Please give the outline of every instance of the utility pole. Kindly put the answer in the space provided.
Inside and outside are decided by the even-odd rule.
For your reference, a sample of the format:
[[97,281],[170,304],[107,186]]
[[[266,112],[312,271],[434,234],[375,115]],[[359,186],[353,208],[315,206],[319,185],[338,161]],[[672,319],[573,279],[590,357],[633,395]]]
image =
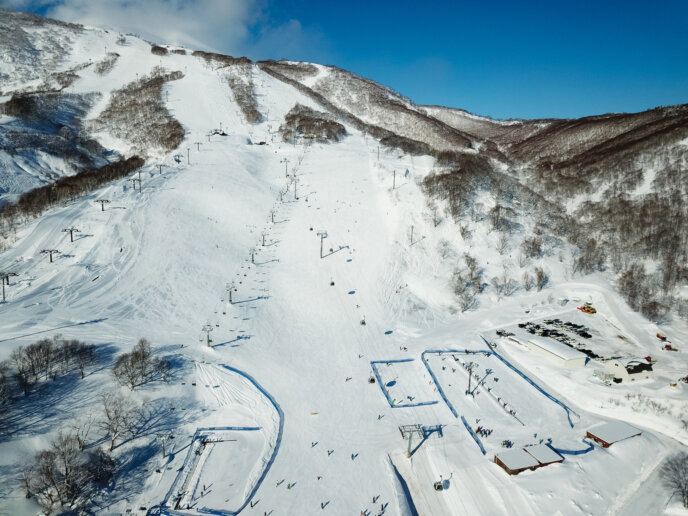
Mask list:
[[162,172],[162,167],[167,165],[161,164],[157,164],[159,165],[155,165],[159,168],[159,173],[161,176]]
[[2,281],[2,303],[6,302],[5,293],[5,281],[9,287],[10,284],[10,279],[9,281],[10,276],[17,276],[18,274],[14,272],[0,272],[0,277]]
[[76,228],[72,227],[68,228],[66,228],[61,231],[64,232],[69,232],[70,234],[70,242],[73,242],[73,233],[76,232],[80,232],[80,230]]
[[134,190],[136,190],[136,183],[138,180],[139,186],[139,191],[141,194],[141,180],[138,178],[133,178],[128,180],[132,181]]
[[101,211],[104,211],[104,204],[106,203],[110,203],[110,201],[108,200],[102,199],[104,200],[96,200],[93,202],[99,203],[97,202],[101,203]]
[[53,249],[45,249],[40,252],[43,254],[49,254],[50,258],[50,263],[53,263],[53,254],[59,254],[60,252],[59,250]]
[[298,179],[295,173],[293,177],[294,191],[294,196],[295,200],[298,200],[297,191],[297,183]]
[[320,257],[322,260],[323,256],[323,240],[328,236],[327,231],[322,230],[318,230],[316,234],[321,237],[320,238]]
[[206,332],[206,339],[207,345],[209,348],[212,341],[210,337],[210,333],[214,330],[212,325],[208,323],[209,324],[204,325],[202,329],[202,331]]
[[466,391],[466,395],[469,395],[471,391],[471,380],[472,372],[473,362],[469,362],[468,367],[467,365],[469,375],[468,382],[468,390]]
[[271,218],[271,222],[274,223],[275,209],[272,209],[270,212]]
[[200,144],[201,146],[202,142],[195,142],[195,143],[197,146],[197,151],[200,151]]
[[285,166],[285,177],[288,177],[287,166],[288,162],[290,161],[286,157],[281,160],[280,159],[280,163],[284,162]]
[[265,237],[268,235],[264,232],[261,233],[262,241],[262,246],[265,246]]

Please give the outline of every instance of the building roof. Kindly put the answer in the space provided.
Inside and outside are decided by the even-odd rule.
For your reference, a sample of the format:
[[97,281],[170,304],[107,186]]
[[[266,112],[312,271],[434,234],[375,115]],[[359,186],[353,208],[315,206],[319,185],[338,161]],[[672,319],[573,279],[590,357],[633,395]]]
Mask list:
[[623,358],[619,359],[619,360],[628,372],[629,374],[638,373],[644,371],[652,371],[652,365],[647,359],[643,358],[635,358]]
[[529,342],[555,355],[564,360],[568,360],[586,358],[585,354],[571,347],[552,339],[530,339]]
[[521,448],[514,448],[496,455],[496,456],[510,471],[524,469],[536,466],[539,466],[539,463],[533,456],[526,452]]
[[537,444],[539,445],[530,446],[523,449],[531,455],[542,464],[548,464],[554,462],[558,462],[564,459],[550,447],[544,444]]
[[641,430],[638,429],[629,424],[622,421],[613,421],[589,430],[591,434],[610,444],[641,434]]

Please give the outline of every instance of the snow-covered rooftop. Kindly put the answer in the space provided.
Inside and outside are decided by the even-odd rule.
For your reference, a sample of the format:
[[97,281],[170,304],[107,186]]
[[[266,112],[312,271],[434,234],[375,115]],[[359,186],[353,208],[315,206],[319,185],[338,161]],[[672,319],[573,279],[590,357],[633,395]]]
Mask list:
[[573,348],[552,339],[547,340],[541,339],[530,339],[529,342],[565,360],[570,360],[584,358],[587,356],[579,351]]
[[539,462],[531,455],[521,448],[515,448],[496,455],[497,458],[506,466],[511,470],[516,470],[538,466],[539,466]]
[[610,444],[641,434],[641,430],[623,421],[613,421],[589,430],[590,433],[604,441]]
[[541,463],[546,464],[563,460],[561,456],[548,446],[544,444],[537,444],[539,445],[531,446],[524,449],[531,455]]

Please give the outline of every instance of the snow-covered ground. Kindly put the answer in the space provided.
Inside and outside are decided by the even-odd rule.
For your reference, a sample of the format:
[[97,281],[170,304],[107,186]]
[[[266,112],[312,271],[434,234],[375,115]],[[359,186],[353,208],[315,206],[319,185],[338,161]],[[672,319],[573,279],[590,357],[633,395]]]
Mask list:
[[[8,357],[14,348],[57,333],[97,344],[101,360],[98,368],[65,392],[46,388],[29,400],[34,410],[15,412],[16,431],[0,442],[0,507],[8,514],[34,514],[38,507],[25,498],[16,480],[25,462],[69,421],[99,406],[98,393],[115,388],[109,371],[115,354],[130,350],[139,337],[148,338],[159,355],[172,359],[175,373],[169,383],[154,382],[126,394],[158,411],[149,430],[114,449],[123,470],[98,513],[144,513],[157,506],[190,514],[204,510],[264,514],[414,514],[404,493],[405,484],[418,514],[648,514],[647,503],[636,503],[639,492],[663,505],[668,498],[657,478],[657,464],[688,440],[677,419],[665,426],[623,404],[621,393],[646,393],[685,407],[686,386],[668,387],[687,359],[682,352],[660,358],[658,378],[635,385],[610,388],[592,378],[592,367],[568,372],[531,353],[499,341],[497,352],[573,412],[572,416],[493,355],[471,355],[479,380],[488,375],[473,396],[467,395],[466,349],[490,351],[480,336],[495,340],[493,330],[570,311],[555,301],[583,291],[630,342],[614,341],[614,350],[656,355],[656,328],[628,310],[600,277],[595,286],[566,282],[562,272],[553,272],[553,287],[504,299],[486,297],[477,311],[457,314],[449,280],[459,255],[468,250],[483,262],[498,261],[491,236],[477,225],[471,242],[463,242],[450,221],[434,227],[417,181],[430,171],[433,160],[377,151],[377,143],[351,129],[342,144],[305,146],[274,142],[270,133],[295,103],[313,104],[296,90],[255,69],[260,108],[270,117],[258,126],[246,126],[228,88],[204,61],[190,56],[155,56],[123,46],[115,71],[123,84],[157,64],[186,72],[184,78],[167,84],[166,104],[188,133],[180,150],[191,163],[161,156],[162,175],[152,161],[141,172],[141,194],[125,179],[52,211],[21,228],[15,246],[0,256],[0,269],[20,273],[7,288],[8,302],[0,307],[0,360]],[[566,455],[564,462],[511,477],[492,461],[505,439],[520,447],[550,438],[557,449],[583,450],[586,429],[612,417],[626,420],[642,429],[642,436],[579,455]],[[443,429],[428,436],[408,459],[398,426],[414,424]],[[488,454],[482,453],[460,416],[474,429],[481,425],[495,432],[481,440]],[[71,244],[62,229],[70,224],[82,229]],[[163,458],[157,434],[173,434]],[[40,251],[48,248],[61,250],[52,264]],[[599,345],[611,348],[612,334],[599,333]],[[219,123],[230,135],[206,137]],[[446,479],[444,492],[434,491],[433,482]],[[149,55],[135,67],[129,66],[134,55]],[[374,367],[383,383],[369,383]],[[450,252],[440,252],[440,242],[449,240]],[[319,231],[326,231],[321,258]],[[110,200],[102,212],[97,199]],[[234,284],[230,305],[226,285]],[[211,327],[209,347],[203,326]],[[422,354],[429,350],[458,352]],[[654,504],[656,515],[666,507]]]

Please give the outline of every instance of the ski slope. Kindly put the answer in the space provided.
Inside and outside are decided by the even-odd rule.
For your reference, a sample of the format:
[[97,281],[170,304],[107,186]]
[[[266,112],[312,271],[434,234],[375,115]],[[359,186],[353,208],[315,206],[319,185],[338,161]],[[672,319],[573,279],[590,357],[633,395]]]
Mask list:
[[[12,482],[19,464],[47,442],[78,411],[97,410],[99,393],[114,387],[108,370],[115,354],[129,350],[139,337],[147,337],[160,355],[173,358],[175,373],[169,385],[158,381],[127,394],[165,412],[154,429],[117,447],[124,471],[104,497],[99,513],[145,512],[251,514],[411,514],[414,505],[419,514],[589,514],[622,513],[628,489],[653,473],[659,458],[679,448],[678,443],[651,431],[627,442],[579,456],[567,456],[564,463],[510,477],[491,461],[503,438],[525,445],[546,436],[570,448],[581,443],[587,427],[606,418],[602,412],[588,410],[589,394],[579,400],[568,379],[563,397],[549,372],[547,388],[579,413],[571,429],[563,411],[493,357],[479,356],[480,368],[498,370],[500,398],[508,399],[527,424],[521,425],[484,392],[469,398],[465,396],[466,371],[447,372],[441,355],[428,360],[451,400],[472,425],[483,417],[495,431],[484,456],[460,421],[446,406],[420,356],[425,350],[484,349],[481,332],[515,322],[527,307],[544,317],[560,310],[547,291],[489,304],[469,314],[456,314],[449,278],[456,261],[439,256],[439,241],[452,239],[455,256],[469,248],[450,221],[435,229],[417,181],[432,170],[432,160],[378,149],[378,143],[350,128],[344,141],[334,145],[281,143],[272,133],[295,103],[318,107],[293,88],[255,69],[254,79],[265,121],[253,127],[245,124],[229,90],[214,69],[198,58],[173,55],[165,57],[165,66],[186,71],[184,78],[167,84],[166,105],[185,128],[187,138],[178,151],[190,158],[177,163],[171,155],[160,156],[162,175],[152,160],[141,171],[141,193],[124,179],[50,212],[21,228],[17,244],[0,257],[0,268],[19,272],[0,311],[0,358],[7,358],[14,347],[57,333],[95,343],[102,349],[102,367],[88,376],[78,388],[78,405],[46,395],[46,402],[55,404],[48,428],[28,425],[0,445],[0,503],[12,514],[34,514],[38,508]],[[431,435],[407,459],[398,427],[406,424],[441,425],[444,436]],[[151,55],[130,66],[137,54],[135,45],[124,49],[116,69],[123,84],[161,59]],[[175,440],[163,458],[155,435],[172,432]],[[82,229],[72,244],[61,230],[70,224]],[[648,332],[631,321],[621,320],[639,340]],[[48,247],[61,250],[52,264],[40,251]],[[196,458],[201,434],[214,441]],[[431,485],[441,477],[448,480],[446,491],[436,492]],[[407,483],[412,502],[405,494],[389,460]],[[384,385],[369,382],[375,362]],[[229,136],[206,135],[221,123]],[[319,231],[327,231],[321,258]],[[392,171],[398,171],[396,187],[392,189]],[[477,241],[483,259],[492,258]],[[102,211],[97,199],[110,200]],[[633,413],[614,414],[632,421]],[[234,284],[230,304],[227,284]]]

